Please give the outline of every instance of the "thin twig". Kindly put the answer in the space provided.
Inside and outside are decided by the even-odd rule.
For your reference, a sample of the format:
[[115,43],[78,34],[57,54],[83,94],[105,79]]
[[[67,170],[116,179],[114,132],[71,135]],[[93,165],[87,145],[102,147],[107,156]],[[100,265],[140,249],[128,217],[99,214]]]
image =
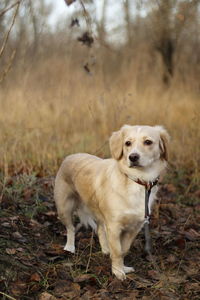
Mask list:
[[86,9],[84,4],[82,0],[79,0],[80,4],[82,7],[83,11],[83,15],[85,19],[88,29],[88,32],[92,33],[92,22],[91,17],[87,10]]
[[86,268],[86,274],[88,271],[91,259],[92,253],[93,239],[94,235],[94,231],[92,231],[92,233],[90,241],[90,250],[89,257]]
[[11,24],[9,29],[6,34],[4,39],[3,44],[0,51],[0,59],[3,54],[4,50],[5,50],[8,39],[13,26],[15,22],[15,21],[18,11],[20,4],[21,1],[20,1],[16,4],[17,6],[17,7],[13,16]]
[[179,274],[180,268],[182,264],[184,256],[185,256],[185,250],[182,254],[178,267],[175,275],[176,276],[180,275]]
[[15,298],[14,298],[2,292],[0,292],[0,294],[8,298],[8,299],[15,300],[17,299]]
[[16,2],[7,8],[1,11],[0,13],[0,17],[1,17],[7,12],[20,3],[20,1],[18,1]]
[[12,53],[11,57],[10,58],[6,68],[4,69],[3,73],[0,78],[0,84],[1,84],[7,75],[12,65],[12,63],[15,57],[16,53],[16,48]]

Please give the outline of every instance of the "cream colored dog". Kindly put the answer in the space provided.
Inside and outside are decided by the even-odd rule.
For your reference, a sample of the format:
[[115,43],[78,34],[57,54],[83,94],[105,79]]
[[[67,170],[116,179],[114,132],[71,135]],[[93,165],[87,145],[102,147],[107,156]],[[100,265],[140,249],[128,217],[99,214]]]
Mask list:
[[[64,249],[73,253],[75,252],[75,229],[73,225],[73,214],[75,213],[79,216],[81,223],[86,226],[89,224],[92,228],[97,230],[102,252],[106,254],[110,253],[112,261],[112,271],[118,279],[124,280],[127,273],[134,271],[133,267],[126,267],[123,262],[125,254],[127,253],[133,240],[141,229],[144,223],[145,197],[145,187],[135,181],[149,182],[153,181],[163,172],[167,164],[167,147],[169,136],[166,130],[161,126],[133,126],[125,125],[118,131],[113,133],[110,140],[111,159],[101,159],[95,156],[87,154],[74,154],[66,157],[61,166],[56,177],[55,184],[55,199],[59,217],[67,229],[67,242]],[[157,189],[156,185],[152,189],[149,203],[151,208]]]

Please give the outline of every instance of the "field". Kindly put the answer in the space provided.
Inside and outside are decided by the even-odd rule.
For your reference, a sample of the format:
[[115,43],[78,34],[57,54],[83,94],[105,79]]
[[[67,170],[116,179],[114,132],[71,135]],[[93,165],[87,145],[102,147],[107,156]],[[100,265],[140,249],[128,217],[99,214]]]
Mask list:
[[166,88],[161,85],[159,80],[143,80],[145,84],[136,85],[138,75],[133,75],[132,69],[126,75],[126,66],[120,69],[122,75],[109,78],[105,83],[105,77],[99,70],[93,75],[86,74],[80,65],[76,65],[68,59],[49,58],[42,62],[38,62],[35,67],[29,65],[24,67],[25,71],[16,69],[12,79],[1,89],[0,103],[1,107],[0,116],[1,128],[0,145],[0,167],[9,173],[8,166],[12,166],[16,168],[23,166],[30,171],[40,167],[50,174],[55,174],[61,159],[69,153],[80,152],[98,153],[98,155],[105,157],[109,156],[108,141],[112,131],[119,129],[122,124],[163,124],[167,129],[171,136],[170,163],[176,167],[185,168],[189,167],[193,174],[197,176],[200,153],[200,109],[199,94],[190,87],[190,83],[185,86],[181,84]]
[[[1,262],[0,293],[4,299],[38,299],[42,300],[71,299],[181,299],[200,299],[199,257],[199,200],[200,116],[199,94],[192,85],[176,82],[169,87],[163,86],[159,78],[149,76],[143,80],[143,84],[138,84],[139,76],[125,65],[120,67],[120,76],[106,77],[98,65],[92,74],[85,72],[79,64],[68,58],[51,57],[22,67],[16,67],[10,77],[0,89],[0,152],[1,186],[0,197],[1,201],[0,258]],[[151,228],[154,247],[153,253],[155,264],[146,256],[143,249],[144,241],[143,231],[139,234],[127,258],[127,262],[134,265],[136,272],[128,277],[127,281],[121,283],[111,275],[109,258],[101,254],[97,238],[92,232],[83,230],[77,234],[77,253],[73,256],[61,250],[66,238],[65,229],[57,219],[53,198],[53,180],[59,165],[66,155],[77,152],[86,152],[103,157],[109,157],[108,139],[112,131],[119,129],[122,124],[135,124],[164,125],[171,135],[169,167],[161,188],[151,224]]]

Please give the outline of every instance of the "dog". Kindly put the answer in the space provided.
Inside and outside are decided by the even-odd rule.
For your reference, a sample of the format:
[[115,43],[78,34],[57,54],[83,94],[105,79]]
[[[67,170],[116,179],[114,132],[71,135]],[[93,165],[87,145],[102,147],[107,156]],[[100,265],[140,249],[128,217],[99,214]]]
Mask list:
[[[134,271],[134,267],[128,267],[124,265],[124,256],[127,254],[134,239],[144,225],[145,203],[145,189],[143,185],[138,184],[138,180],[144,183],[152,182],[156,179],[163,173],[167,166],[169,135],[166,129],[161,126],[138,126],[124,125],[120,130],[113,133],[109,140],[110,149],[112,158],[104,159],[88,154],[84,153],[73,154],[66,157],[58,171],[55,181],[54,195],[59,218],[66,227],[67,231],[67,242],[64,249],[73,253],[75,252],[75,228],[73,224],[73,215],[77,214],[82,224],[86,226],[91,226],[97,232],[101,248],[104,254],[110,254],[112,265],[112,272],[118,279],[123,280],[126,278],[126,274]],[[151,209],[158,187],[153,186],[149,201],[149,210]]]

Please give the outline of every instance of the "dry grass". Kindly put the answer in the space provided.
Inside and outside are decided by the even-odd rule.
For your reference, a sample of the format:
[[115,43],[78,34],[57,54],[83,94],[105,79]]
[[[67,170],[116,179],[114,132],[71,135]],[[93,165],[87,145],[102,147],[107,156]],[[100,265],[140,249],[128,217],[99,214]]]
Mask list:
[[178,167],[190,167],[197,175],[200,144],[200,107],[199,98],[190,90],[183,87],[178,89],[173,86],[169,89],[160,88],[156,81],[144,85],[144,88],[136,89],[136,75],[131,77],[131,73],[124,69],[121,76],[113,78],[112,84],[107,84],[100,68],[95,74],[91,76],[83,72],[80,67],[73,66],[69,59],[65,60],[51,57],[51,61],[47,60],[39,63],[33,68],[28,68],[23,72],[17,73],[16,77],[1,90],[0,97],[1,110],[0,115],[0,154],[1,166],[7,173],[10,166],[18,167],[24,165],[31,171],[36,168],[43,168],[51,174],[55,172],[61,159],[66,155],[73,152],[83,152],[96,153],[101,156],[109,156],[107,141],[112,131],[118,129],[123,123],[134,124],[163,124],[169,131],[172,137],[170,160]]

